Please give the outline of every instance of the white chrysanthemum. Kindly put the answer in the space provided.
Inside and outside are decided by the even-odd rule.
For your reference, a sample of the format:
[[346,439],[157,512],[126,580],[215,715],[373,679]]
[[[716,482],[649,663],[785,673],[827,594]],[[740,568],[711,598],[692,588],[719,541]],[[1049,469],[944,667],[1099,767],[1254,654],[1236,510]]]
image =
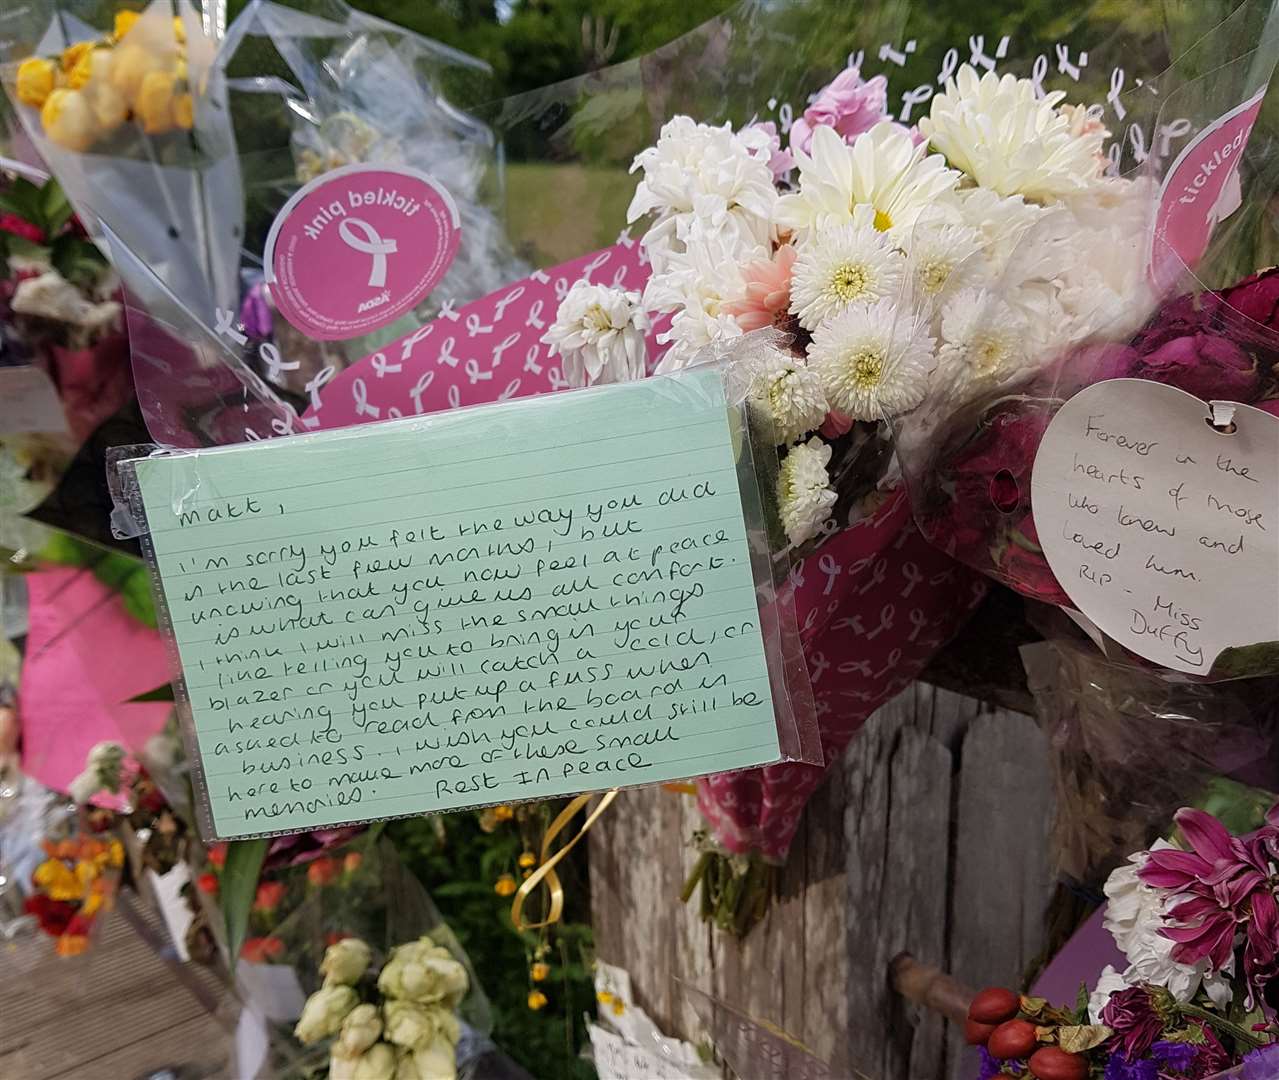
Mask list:
[[[1147,853],[1143,851],[1130,857],[1128,865],[1117,868],[1106,881],[1104,888],[1108,901],[1103,923],[1130,964],[1122,976],[1129,984],[1144,983],[1164,987],[1180,1003],[1188,1002],[1196,995],[1201,985],[1214,1003],[1224,1009],[1231,997],[1229,973],[1210,972],[1209,960],[1204,959],[1193,965],[1180,964],[1172,959],[1173,942],[1161,934],[1166,903],[1173,899],[1173,893],[1146,885],[1138,878],[1138,871],[1147,859]],[[1164,841],[1156,841],[1151,850],[1169,849],[1173,846]]]
[[1027,202],[1019,195],[1004,197],[984,188],[969,188],[959,191],[957,198],[960,215],[964,224],[977,231],[989,272],[993,277],[1002,274],[1023,237],[1049,213],[1043,208]]
[[800,175],[799,191],[779,198],[776,217],[781,224],[796,229],[837,225],[852,220],[858,204],[874,208],[874,226],[882,231],[912,226],[924,212],[941,213],[951,199],[959,177],[938,154],[929,155],[925,146],[916,146],[906,129],[885,120],[860,136],[849,146],[831,127],[819,126],[813,130],[811,156],[795,151]]
[[800,358],[777,349],[770,349],[757,360],[749,391],[749,399],[753,410],[769,424],[777,444],[786,444],[821,425],[828,410],[825,393],[820,378]]
[[549,346],[550,356],[561,355],[564,378],[573,386],[632,381],[644,378],[646,355],[645,336],[651,326],[641,306],[638,293],[578,280],[559,305],[555,321],[540,339]]
[[628,210],[628,223],[652,213],[656,219],[642,241],[655,272],[661,272],[668,257],[682,251],[682,235],[695,217],[712,226],[734,250],[769,244],[777,196],[772,175],[758,133],[734,133],[728,123],[719,128],[697,123],[687,116],[675,116],[662,127],[657,144],[638,154],[630,170],[644,172]]
[[[742,330],[736,319],[723,311],[723,304],[743,298],[747,288],[741,271],[744,264],[731,249],[731,240],[697,222],[686,234],[685,249],[672,257],[663,272],[652,275],[644,292],[643,305],[647,310],[674,312],[671,328],[657,337],[659,343],[671,346],[657,367],[659,373],[685,367],[701,349],[725,340],[740,337]],[[750,251],[750,258],[768,258],[767,249],[761,248]]]
[[976,229],[965,225],[936,224],[921,221],[912,232],[908,243],[910,280],[914,294],[921,302],[933,302],[968,285],[976,284],[982,279],[981,236]]
[[899,310],[891,301],[883,300],[874,305],[853,307],[819,327],[808,350],[810,367],[820,375],[830,406],[857,420],[875,421],[913,409],[922,400],[934,361],[934,340],[914,313]]
[[827,469],[832,453],[831,448],[819,438],[814,437],[791,448],[781,463],[778,480],[778,500],[780,517],[788,539],[797,546],[818,535],[829,518],[837,496],[830,486]]
[[957,391],[975,384],[989,384],[1013,374],[1023,364],[1027,342],[1027,325],[1005,301],[985,290],[965,289],[944,305],[940,326],[941,343],[938,353],[938,370]]
[[1037,98],[1034,82],[1008,74],[1001,77],[990,71],[981,77],[966,63],[940,94],[933,96],[929,115],[919,119],[919,130],[950,164],[974,179],[978,185],[1005,196],[1021,194],[1030,199],[1048,202],[1082,190],[1101,176],[1101,152],[1106,129],[1076,125],[1056,107],[1066,97],[1060,90]]
[[873,228],[873,212],[869,207],[860,206],[853,223],[809,233],[799,245],[791,283],[791,311],[797,315],[802,326],[811,330],[853,304],[866,304],[897,297],[904,278],[905,258],[894,246],[887,235]]

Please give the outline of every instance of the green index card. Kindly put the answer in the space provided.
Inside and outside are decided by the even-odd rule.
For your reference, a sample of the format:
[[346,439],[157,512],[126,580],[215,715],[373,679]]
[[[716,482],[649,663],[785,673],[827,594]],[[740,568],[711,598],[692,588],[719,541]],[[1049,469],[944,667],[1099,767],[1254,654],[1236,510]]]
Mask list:
[[228,838],[676,779],[777,761],[780,753],[736,462],[738,410],[727,405],[719,372],[706,370],[375,425],[138,460],[133,466],[188,695],[196,753],[207,794],[206,834]]

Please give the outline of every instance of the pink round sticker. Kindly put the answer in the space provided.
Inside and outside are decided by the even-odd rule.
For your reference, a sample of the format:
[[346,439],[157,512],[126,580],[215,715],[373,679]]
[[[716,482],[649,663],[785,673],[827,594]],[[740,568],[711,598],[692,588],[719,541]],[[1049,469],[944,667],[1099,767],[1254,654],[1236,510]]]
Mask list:
[[1239,169],[1246,143],[1259,113],[1265,93],[1265,89],[1204,127],[1181,151],[1164,176],[1154,229],[1150,235],[1149,278],[1161,291],[1175,284],[1186,268],[1193,270],[1207,249],[1215,226],[1242,205]]
[[295,327],[318,340],[342,340],[375,331],[410,310],[441,281],[457,251],[460,238],[458,211],[447,191],[423,173],[398,167],[356,164],[325,173],[299,190],[280,211],[268,235],[264,258],[272,299],[282,315]]

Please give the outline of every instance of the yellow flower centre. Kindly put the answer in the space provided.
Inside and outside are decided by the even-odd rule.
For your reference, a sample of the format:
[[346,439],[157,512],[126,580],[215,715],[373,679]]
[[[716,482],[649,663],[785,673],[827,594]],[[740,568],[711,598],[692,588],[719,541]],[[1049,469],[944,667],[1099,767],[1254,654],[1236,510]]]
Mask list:
[[870,347],[864,347],[852,352],[847,359],[852,383],[860,391],[864,392],[875,388],[882,378],[884,366],[882,353]]
[[979,375],[990,375],[1001,367],[1008,353],[1005,343],[1001,338],[991,335],[983,335],[976,343],[974,350],[975,358],[974,367]]
[[583,317],[585,324],[594,331],[602,333],[612,328],[610,317],[597,302],[591,305],[586,311]]
[[919,272],[920,286],[926,294],[936,294],[943,289],[952,271],[952,267],[950,263],[940,260],[934,260],[924,264]]
[[882,232],[887,231],[893,227],[893,221],[890,215],[882,210],[877,209],[875,213],[873,224],[875,229]]
[[843,302],[850,302],[857,299],[866,293],[871,283],[871,275],[865,266],[849,263],[845,263],[836,267],[830,277],[830,291]]

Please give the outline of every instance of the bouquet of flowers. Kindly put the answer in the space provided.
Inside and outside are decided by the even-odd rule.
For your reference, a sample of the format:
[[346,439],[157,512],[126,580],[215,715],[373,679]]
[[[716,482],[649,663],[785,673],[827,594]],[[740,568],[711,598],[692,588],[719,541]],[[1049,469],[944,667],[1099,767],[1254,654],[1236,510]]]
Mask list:
[[308,998],[293,1033],[307,1047],[331,1039],[328,1075],[333,1080],[344,1078],[402,1077],[417,1080],[449,1080],[456,1075],[456,1048],[462,1034],[456,1012],[470,985],[466,968],[428,935],[415,941],[393,947],[381,967],[373,966],[373,949],[359,938],[345,938],[328,947],[320,966],[325,984]]
[[1157,842],[1111,874],[1105,886],[1108,902],[1104,922],[1129,964],[1122,973],[1107,965],[1091,992],[1084,986],[1075,1010],[1053,1008],[1041,999],[1021,997],[1003,988],[988,988],[971,999],[965,1030],[967,1041],[982,1048],[982,1077],[1030,1075],[1045,1080],[1081,1080],[1092,1075],[1133,1080],[1148,1078],[1205,1078],[1242,1064],[1242,1076],[1270,1077],[1279,1066],[1279,1043],[1273,1021],[1274,976],[1279,969],[1279,924],[1274,883],[1279,862],[1279,807],[1271,810],[1262,829],[1246,836],[1233,836],[1219,820],[1202,810],[1184,808],[1175,816],[1182,843]]
[[94,832],[86,821],[59,823],[54,830],[58,835],[46,836],[41,845],[47,858],[35,868],[31,878],[32,890],[25,899],[25,911],[35,916],[42,930],[55,939],[55,952],[62,957],[78,956],[87,951],[97,916],[112,905],[125,858],[123,843],[112,832]]

